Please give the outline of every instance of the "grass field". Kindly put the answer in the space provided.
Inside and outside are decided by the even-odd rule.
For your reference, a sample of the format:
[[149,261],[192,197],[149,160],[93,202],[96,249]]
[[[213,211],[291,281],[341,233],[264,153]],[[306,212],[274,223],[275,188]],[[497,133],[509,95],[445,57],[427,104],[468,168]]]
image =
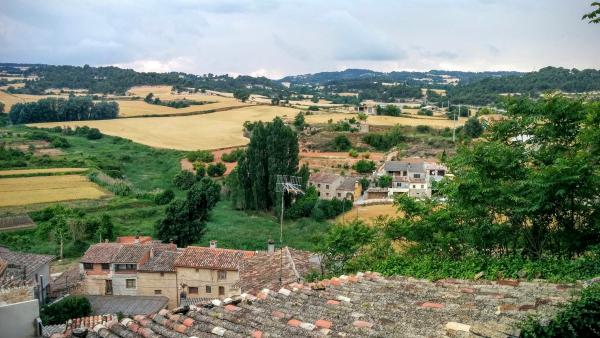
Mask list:
[[88,180],[85,176],[77,175],[62,175],[60,176],[45,176],[10,178],[6,178],[0,179],[0,207],[9,206],[13,206],[63,201],[87,199],[95,199],[107,196],[109,195],[96,185]]
[[[369,116],[366,122],[370,125],[392,126],[397,124],[402,125],[409,126],[426,125],[435,128],[441,129],[454,126],[454,122],[444,117],[437,118],[435,117],[429,117],[416,115],[412,117],[405,117],[403,116],[399,117],[376,115],[378,116]],[[334,122],[354,117],[357,118],[357,114],[316,114],[306,116],[306,122],[310,124],[313,123],[322,124],[327,123],[330,118]],[[456,123],[457,126],[463,125],[466,122],[467,118],[460,118]]]
[[4,170],[0,170],[0,177],[5,176],[10,176],[31,175],[45,174],[68,173],[73,173],[84,172],[88,170],[87,168],[44,168],[40,169],[26,169]]
[[390,204],[379,204],[381,205],[358,206],[354,206],[353,209],[339,216],[335,221],[342,222],[348,222],[357,219],[364,221],[369,224],[372,224],[375,219],[379,216],[387,216],[394,217],[401,216],[401,213],[399,213],[394,205]]
[[78,121],[34,124],[33,126],[45,127],[64,126],[81,126],[85,125],[99,129],[106,134],[126,138],[138,143],[160,148],[184,150],[209,150],[228,147],[241,146],[248,143],[248,139],[243,136],[243,122],[248,121],[270,121],[276,116],[284,116],[291,118],[297,114],[298,110],[284,107],[259,105],[201,115],[169,117],[158,117],[84,121]]

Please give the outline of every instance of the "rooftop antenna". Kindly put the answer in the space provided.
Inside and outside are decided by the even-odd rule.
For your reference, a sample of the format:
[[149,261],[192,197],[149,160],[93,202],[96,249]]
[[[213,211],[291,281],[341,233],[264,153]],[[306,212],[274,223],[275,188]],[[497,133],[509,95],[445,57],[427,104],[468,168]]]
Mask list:
[[284,205],[285,205],[284,200],[285,193],[293,195],[302,195],[305,193],[302,189],[302,181],[301,177],[296,176],[280,175],[276,175],[276,192],[281,193],[281,204],[280,227],[280,275],[279,280],[281,285],[283,282],[283,227]]

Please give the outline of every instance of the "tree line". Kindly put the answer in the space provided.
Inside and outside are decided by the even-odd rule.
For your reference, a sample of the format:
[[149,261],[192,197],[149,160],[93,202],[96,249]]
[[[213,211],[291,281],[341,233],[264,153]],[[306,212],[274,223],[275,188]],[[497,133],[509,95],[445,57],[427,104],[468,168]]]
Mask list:
[[106,101],[94,102],[90,96],[71,96],[67,99],[50,97],[38,100],[37,102],[19,103],[13,105],[9,113],[9,119],[14,124],[18,124],[42,122],[77,121],[88,120],[113,119],[118,117],[119,107],[117,103],[113,101]]

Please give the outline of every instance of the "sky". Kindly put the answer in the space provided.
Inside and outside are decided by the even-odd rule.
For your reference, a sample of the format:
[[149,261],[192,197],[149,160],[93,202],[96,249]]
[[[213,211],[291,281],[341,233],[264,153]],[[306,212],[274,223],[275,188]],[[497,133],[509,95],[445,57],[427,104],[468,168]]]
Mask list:
[[600,68],[600,24],[589,24],[581,19],[582,15],[592,10],[591,0],[358,0],[196,0],[144,1],[138,0],[56,1],[0,0],[0,62],[40,63],[78,65],[115,65],[142,71],[178,71],[197,74],[240,74],[278,78],[289,75],[360,68],[382,71],[409,70],[425,71],[433,69],[475,71],[496,70],[532,71],[547,66],[559,66],[569,68]]

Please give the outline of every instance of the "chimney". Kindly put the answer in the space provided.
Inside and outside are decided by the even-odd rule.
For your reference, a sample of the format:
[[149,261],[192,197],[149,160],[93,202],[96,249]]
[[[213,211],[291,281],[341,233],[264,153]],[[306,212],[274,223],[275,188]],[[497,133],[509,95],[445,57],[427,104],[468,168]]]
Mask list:
[[210,248],[217,248],[217,241],[215,240],[211,240],[210,243]]
[[154,257],[154,247],[152,247],[151,246],[150,251],[149,257],[152,258]]
[[275,244],[274,240],[270,239],[269,238],[268,245],[268,253],[274,253],[275,249]]

